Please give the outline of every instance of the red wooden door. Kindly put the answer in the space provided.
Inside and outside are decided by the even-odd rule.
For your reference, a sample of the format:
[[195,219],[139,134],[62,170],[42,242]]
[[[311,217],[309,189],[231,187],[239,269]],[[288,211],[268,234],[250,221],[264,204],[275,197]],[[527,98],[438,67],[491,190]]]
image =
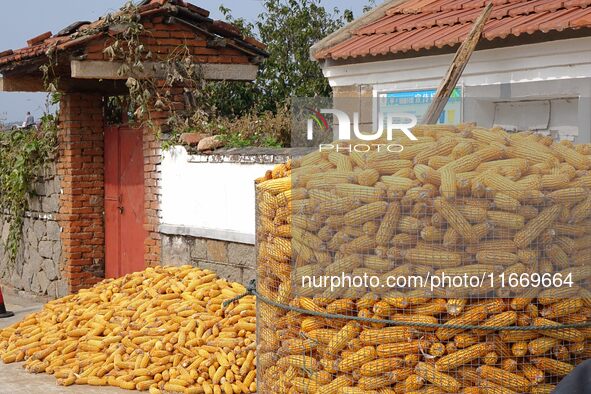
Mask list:
[[106,277],[111,278],[119,277],[132,272],[142,271],[145,267],[144,258],[144,244],[147,234],[144,228],[144,179],[142,135],[142,130],[132,128],[128,126],[110,126],[105,129],[105,237]]

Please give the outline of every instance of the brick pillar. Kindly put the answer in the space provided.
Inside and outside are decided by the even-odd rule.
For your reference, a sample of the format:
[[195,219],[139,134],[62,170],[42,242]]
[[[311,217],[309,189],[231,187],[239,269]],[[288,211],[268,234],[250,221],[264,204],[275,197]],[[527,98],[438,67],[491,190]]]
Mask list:
[[144,169],[145,205],[145,223],[144,227],[147,233],[147,237],[145,241],[144,254],[146,266],[150,266],[159,265],[161,260],[161,238],[159,230],[160,217],[159,214],[160,191],[159,186],[159,176],[160,172],[159,167],[161,159],[161,145],[159,139],[150,127],[145,127],[143,135]]
[[58,219],[59,224],[62,228],[61,234],[64,277],[68,280],[70,293],[91,286],[104,278],[104,222],[103,218],[104,206],[104,147],[103,126],[104,128],[102,97],[94,94],[68,93],[62,97],[60,111],[60,129],[58,133],[59,152],[57,169],[61,182],[60,205]]
[[[160,183],[161,143],[159,137],[151,127],[146,127],[143,136],[144,164],[145,206],[145,225],[144,227],[148,234],[145,243],[145,249],[144,253],[146,266],[160,265],[162,259],[161,252],[161,237],[159,229],[160,221]],[[167,93],[172,99],[172,107],[177,111],[181,111],[185,109],[185,99],[182,87],[166,88],[163,81],[158,82],[159,89],[165,89]],[[151,112],[151,120],[156,127],[161,127],[166,124],[171,114],[169,111],[160,111],[153,109]]]

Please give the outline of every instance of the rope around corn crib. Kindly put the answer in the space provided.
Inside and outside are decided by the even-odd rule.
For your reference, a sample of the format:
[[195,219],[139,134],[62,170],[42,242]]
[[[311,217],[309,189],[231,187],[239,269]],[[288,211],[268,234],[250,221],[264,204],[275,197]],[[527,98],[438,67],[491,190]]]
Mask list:
[[411,322],[381,319],[328,313],[313,311],[280,303],[272,300],[258,293],[256,289],[256,280],[251,280],[246,288],[246,292],[223,302],[221,306],[225,309],[234,302],[239,300],[249,295],[254,295],[260,302],[286,310],[308,315],[313,316],[336,320],[349,320],[358,321],[364,323],[370,323],[383,324],[393,326],[403,326],[425,328],[439,328],[469,330],[502,331],[546,331],[567,329],[586,328],[591,327],[591,322],[567,324],[538,326],[485,326],[461,324],[430,323],[422,322]]

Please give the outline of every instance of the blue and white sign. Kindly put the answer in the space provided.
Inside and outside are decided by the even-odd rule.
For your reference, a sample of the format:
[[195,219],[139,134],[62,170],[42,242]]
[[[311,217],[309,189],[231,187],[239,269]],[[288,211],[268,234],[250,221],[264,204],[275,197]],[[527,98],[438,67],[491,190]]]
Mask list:
[[[424,89],[424,90],[389,92],[379,94],[379,111],[386,113],[391,112],[402,112],[415,115],[420,123],[424,115],[427,111],[436,93],[436,89]],[[438,121],[439,124],[447,124],[456,125],[462,122],[462,110],[463,104],[461,87],[457,87],[453,91]]]

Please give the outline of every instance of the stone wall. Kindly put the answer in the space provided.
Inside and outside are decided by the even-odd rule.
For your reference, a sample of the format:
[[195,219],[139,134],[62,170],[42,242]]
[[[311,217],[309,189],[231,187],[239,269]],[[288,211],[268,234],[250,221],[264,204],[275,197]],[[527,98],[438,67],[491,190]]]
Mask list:
[[61,230],[56,218],[59,210],[60,188],[60,179],[57,175],[55,163],[49,163],[33,184],[34,195],[29,199],[29,210],[26,214],[23,225],[21,248],[14,263],[10,264],[3,246],[7,239],[9,231],[9,222],[0,219],[0,227],[2,238],[0,245],[0,255],[2,259],[0,266],[0,276],[3,283],[20,290],[31,293],[53,297],[60,297],[68,294],[68,288],[67,283],[61,272],[62,263],[61,242],[60,236]]
[[194,237],[186,235],[176,235],[162,234],[162,265],[181,265],[190,264],[198,267],[215,271],[219,276],[232,281],[240,282],[245,284],[256,277],[256,255],[254,245]]

